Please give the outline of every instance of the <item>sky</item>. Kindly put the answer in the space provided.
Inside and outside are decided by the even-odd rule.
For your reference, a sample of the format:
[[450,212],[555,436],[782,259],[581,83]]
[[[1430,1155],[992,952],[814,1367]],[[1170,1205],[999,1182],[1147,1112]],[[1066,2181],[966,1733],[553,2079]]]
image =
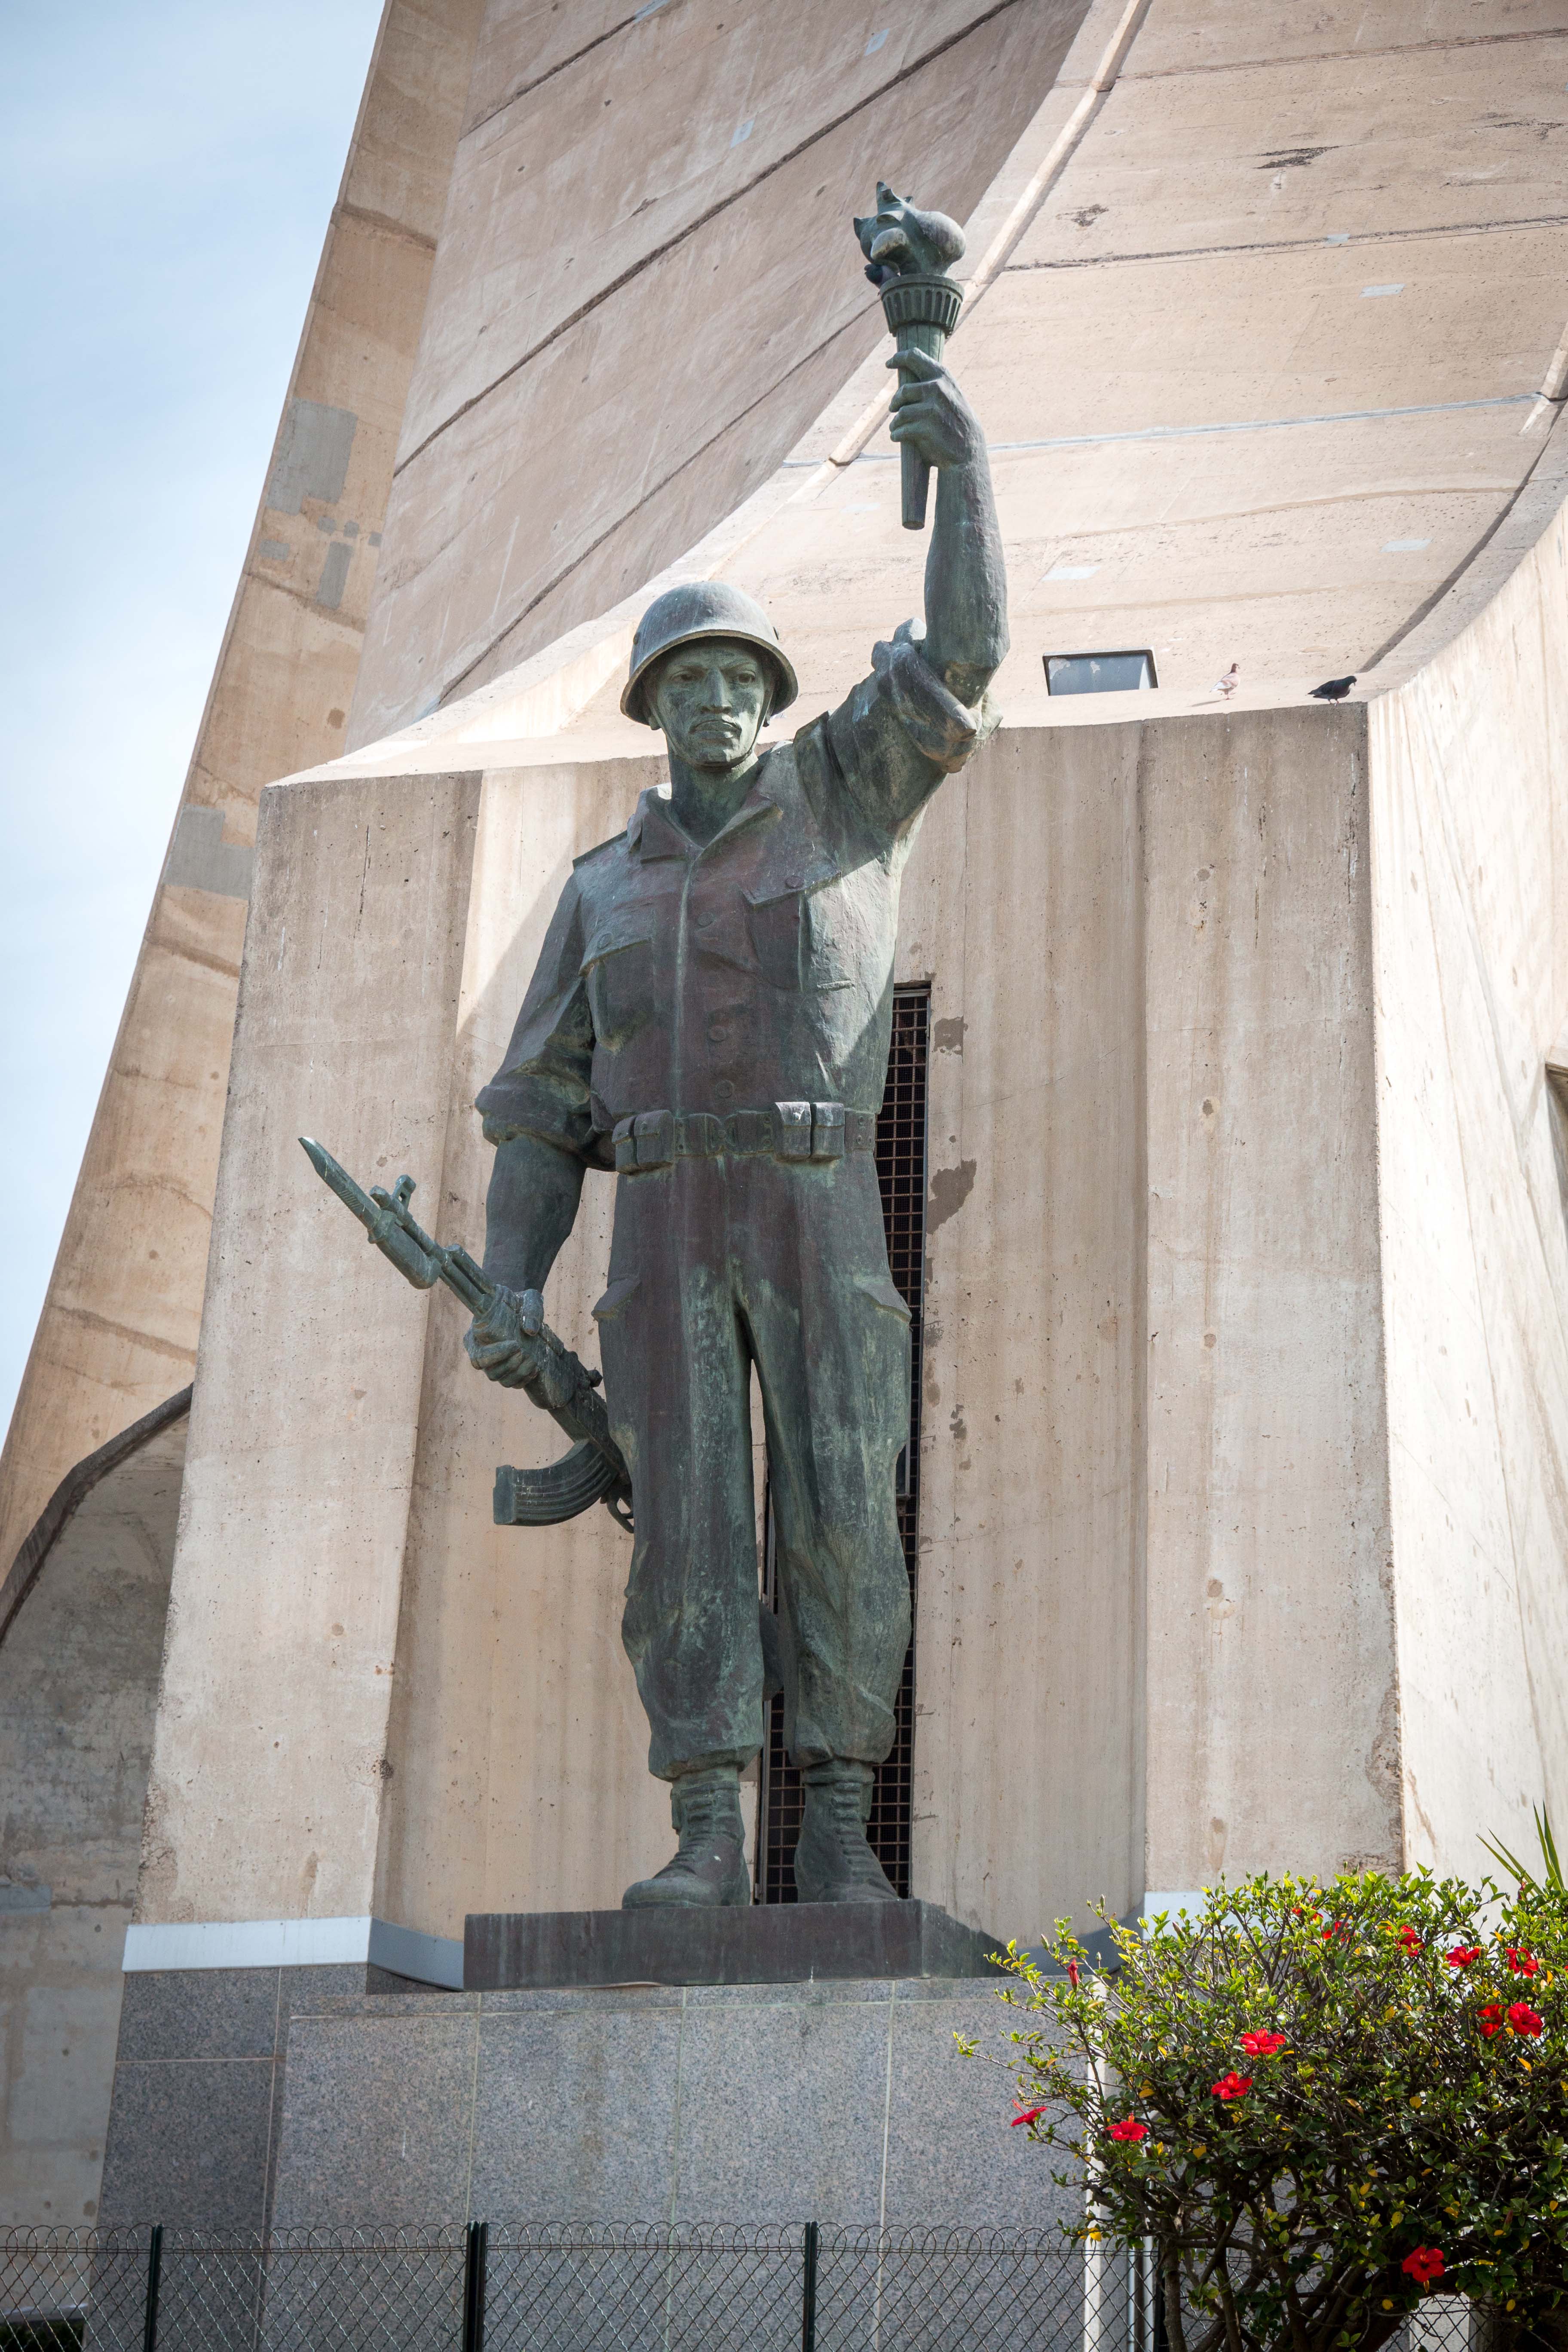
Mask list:
[[5,515],[0,564],[0,1009],[5,1196],[0,1287],[0,1431],[8,1423],[165,849],[244,554],[381,13],[375,0],[0,0],[0,493]]

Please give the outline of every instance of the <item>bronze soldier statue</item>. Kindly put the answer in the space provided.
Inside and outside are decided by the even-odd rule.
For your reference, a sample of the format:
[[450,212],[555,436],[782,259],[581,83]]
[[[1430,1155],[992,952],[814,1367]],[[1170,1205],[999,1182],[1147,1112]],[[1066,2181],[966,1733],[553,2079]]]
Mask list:
[[888,1060],[900,880],[926,801],[995,726],[986,688],[1007,647],[1004,565],[983,433],[956,384],[936,359],[901,349],[891,433],[940,477],[926,572],[924,635],[907,623],[873,652],[873,671],[837,709],[759,753],[758,730],[797,697],[796,677],[762,607],[721,582],[679,586],[657,599],[637,628],[622,709],[666,736],[671,790],[644,793],[625,831],[577,860],[552,919],[502,1066],[477,1100],[494,1157],[484,1269],[499,1286],[467,1337],[471,1360],[496,1381],[530,1386],[546,1279],[574,1220],[587,1168],[616,1171],[617,1192],[608,1286],[596,1305],[609,1422],[631,1475],[637,1527],[622,1633],[650,1724],[650,1771],[670,1782],[678,1853],[624,1895],[626,1906],[749,1903],[738,1781],[761,1743],[763,1685],[750,1418],[752,1369],[762,1391],[774,1514],[786,1741],[804,1775],[805,1812],[794,1867],[802,1901],[896,1900],[866,1836],[874,1768],[889,1752],[910,1615],[893,1486],[909,1423],[909,1315],[889,1276],[872,1143]]

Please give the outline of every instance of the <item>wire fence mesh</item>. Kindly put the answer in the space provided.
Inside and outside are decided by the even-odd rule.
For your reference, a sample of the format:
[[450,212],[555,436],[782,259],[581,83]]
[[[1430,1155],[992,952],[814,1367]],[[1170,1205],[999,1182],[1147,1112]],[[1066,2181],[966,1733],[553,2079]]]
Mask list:
[[[187,2230],[15,2231],[0,2233],[0,2352],[1165,2352],[1149,2255],[1118,2250],[1069,2253],[1056,2236],[1019,2233],[706,2226],[497,2224],[459,2227],[274,2231],[268,2238]],[[1460,2298],[1432,2295],[1401,2329],[1394,2352],[1483,2352],[1471,2306]]]

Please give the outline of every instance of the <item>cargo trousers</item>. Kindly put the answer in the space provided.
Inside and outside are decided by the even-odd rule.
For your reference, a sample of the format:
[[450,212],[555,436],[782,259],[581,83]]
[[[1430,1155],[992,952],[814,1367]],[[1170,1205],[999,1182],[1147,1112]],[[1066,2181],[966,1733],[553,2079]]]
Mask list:
[[836,1758],[877,1764],[888,1755],[910,1627],[909,1580],[896,1515],[896,1464],[910,1427],[910,1314],[890,1279],[873,1154],[858,1149],[826,1163],[725,1151],[618,1175],[609,1284],[596,1308],[610,1423],[631,1470],[637,1526],[622,1633],[650,1726],[649,1770],[666,1780],[698,1766],[748,1763],[762,1743],[763,1681],[751,1420],[751,1373],[755,1366],[763,1405],[774,1528],[785,1743],[800,1766]]

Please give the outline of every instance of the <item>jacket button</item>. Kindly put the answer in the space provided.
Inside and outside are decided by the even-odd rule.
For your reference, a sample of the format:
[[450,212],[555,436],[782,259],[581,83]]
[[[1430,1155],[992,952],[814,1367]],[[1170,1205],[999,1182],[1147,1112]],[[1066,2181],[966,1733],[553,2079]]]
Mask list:
[[720,1080],[715,1084],[714,1092],[716,1098],[726,1102],[732,1099],[735,1090],[733,1083],[727,1080]]

